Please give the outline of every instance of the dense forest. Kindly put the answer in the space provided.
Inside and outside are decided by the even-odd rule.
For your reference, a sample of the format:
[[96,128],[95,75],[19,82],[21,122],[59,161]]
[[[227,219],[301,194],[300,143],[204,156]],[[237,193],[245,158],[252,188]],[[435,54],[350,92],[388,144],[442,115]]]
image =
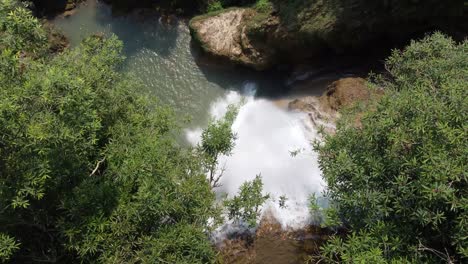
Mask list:
[[[0,0],[0,263],[224,263],[210,237],[210,232],[223,222],[223,216],[255,226],[260,215],[260,207],[269,197],[262,193],[262,177],[242,185],[237,196],[220,203],[214,191],[221,176],[217,174],[219,156],[230,154],[237,138],[231,128],[238,110],[233,106],[221,120],[211,122],[203,132],[201,143],[190,148],[178,142],[180,123],[173,111],[152,96],[142,93],[140,80],[120,71],[124,60],[122,42],[115,36],[91,35],[78,46],[58,52],[50,40],[50,31],[37,16],[46,5],[42,0],[30,5],[16,0]],[[262,45],[270,42],[274,50],[258,49],[275,55],[271,65],[283,62],[292,49],[313,51],[316,45],[341,53],[364,47],[371,40],[399,37],[407,38],[414,33],[431,32],[401,49],[395,49],[384,63],[384,71],[368,76],[367,85],[371,91],[379,90],[371,100],[357,103],[343,110],[334,133],[324,133],[323,140],[314,144],[327,187],[325,194],[331,205],[324,210],[311,198],[310,213],[322,219],[322,225],[333,233],[318,254],[310,257],[311,263],[461,263],[468,260],[468,187],[467,183],[468,145],[468,41],[460,37],[463,27],[450,31],[452,22],[458,23],[466,11],[465,1],[370,1],[364,0],[296,1],[190,1],[168,0],[155,3],[181,14],[218,14],[230,6],[246,6],[257,11],[246,22],[250,37]],[[289,33],[270,36],[261,21],[269,16],[280,16],[279,28],[287,28]],[[112,3],[133,7],[138,2],[119,0]],[[456,34],[456,39],[440,32],[432,33],[433,28]],[[153,5],[155,1],[143,1],[137,5]],[[373,20],[360,21],[362,15]],[[290,37],[295,41],[281,42]],[[75,1],[61,1],[66,5]]]

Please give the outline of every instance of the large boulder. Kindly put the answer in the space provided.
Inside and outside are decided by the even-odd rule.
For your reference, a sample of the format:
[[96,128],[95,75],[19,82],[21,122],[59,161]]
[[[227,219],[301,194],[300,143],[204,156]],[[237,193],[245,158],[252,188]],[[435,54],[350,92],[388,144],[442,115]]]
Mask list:
[[323,107],[331,109],[337,111],[345,107],[348,107],[357,102],[363,102],[368,101],[371,97],[371,90],[368,88],[366,79],[361,78],[349,77],[347,78],[343,78],[336,81],[329,85],[326,92],[320,99]]
[[272,65],[274,59],[271,55],[271,51],[267,48],[254,45],[246,34],[247,27],[245,22],[255,15],[255,11],[248,8],[230,8],[225,11],[203,16],[196,17],[190,21],[190,28],[193,38],[200,44],[204,51],[216,57],[227,59],[235,63],[242,64],[260,70],[267,68]]

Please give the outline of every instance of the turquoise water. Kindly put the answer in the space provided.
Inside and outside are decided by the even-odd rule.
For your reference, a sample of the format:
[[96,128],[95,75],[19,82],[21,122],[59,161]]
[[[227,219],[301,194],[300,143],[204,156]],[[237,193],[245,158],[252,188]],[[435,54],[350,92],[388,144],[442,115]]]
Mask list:
[[70,40],[72,47],[78,45],[83,38],[95,33],[116,34],[124,43],[124,53],[127,58],[125,63],[124,70],[133,74],[143,82],[145,90],[157,96],[163,103],[171,105],[179,116],[188,116],[192,121],[192,126],[205,124],[209,116],[209,108],[211,103],[222,97],[229,91],[234,90],[243,93],[246,83],[255,84],[258,96],[270,96],[280,93],[285,89],[282,78],[278,74],[260,73],[239,67],[233,67],[223,64],[210,64],[201,53],[199,49],[193,46],[186,20],[179,20],[174,18],[169,22],[154,12],[146,10],[142,10],[122,16],[113,15],[110,7],[102,3],[90,0],[78,8],[72,16],[56,18],[53,22]]

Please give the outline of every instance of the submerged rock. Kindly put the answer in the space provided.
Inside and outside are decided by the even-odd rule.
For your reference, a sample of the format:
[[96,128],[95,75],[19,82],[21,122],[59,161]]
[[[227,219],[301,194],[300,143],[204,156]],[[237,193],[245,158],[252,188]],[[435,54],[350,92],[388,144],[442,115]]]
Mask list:
[[334,123],[338,115],[337,111],[330,111],[330,109],[323,107],[320,101],[320,98],[316,96],[305,96],[294,100],[289,103],[288,108],[291,111],[298,111],[303,112],[307,114],[312,124],[315,128],[322,126],[326,133],[333,133],[335,129]]
[[53,54],[62,52],[69,47],[70,44],[69,41],[64,34],[60,31],[52,24],[48,21],[44,20],[42,26],[43,24],[43,28],[46,29],[49,46],[49,52]]
[[72,14],[77,5],[86,0],[33,0],[36,11],[39,15],[49,17],[53,17],[60,14],[64,16],[68,16]]

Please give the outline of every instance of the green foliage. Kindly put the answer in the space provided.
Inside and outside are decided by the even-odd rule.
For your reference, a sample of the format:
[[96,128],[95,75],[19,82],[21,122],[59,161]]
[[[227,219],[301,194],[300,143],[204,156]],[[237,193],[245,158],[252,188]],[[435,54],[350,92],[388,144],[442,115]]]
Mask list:
[[259,12],[266,12],[264,13],[271,11],[273,7],[269,0],[257,0],[257,2],[255,4],[255,9]]
[[328,185],[328,196],[332,201],[339,215],[355,233],[342,243],[333,240],[332,245],[340,245],[340,250],[326,248],[326,252],[335,252],[335,258],[348,263],[355,263],[357,259],[365,262],[398,261],[402,259],[423,263],[467,259],[468,238],[467,225],[468,194],[466,168],[468,161],[467,115],[468,105],[468,41],[458,44],[438,32],[418,42],[414,42],[402,51],[397,51],[386,61],[387,75],[377,79],[379,86],[386,87],[386,94],[379,102],[369,106],[369,110],[362,115],[361,126],[355,126],[351,116],[338,123],[336,135],[326,137],[326,144],[317,147],[320,154],[320,165]]
[[[324,256],[328,263],[376,263],[380,264],[391,263],[415,263],[409,259],[398,257],[392,257],[392,261],[387,261],[393,251],[397,251],[398,247],[401,242],[393,236],[389,237],[386,235],[381,238],[382,230],[373,230],[376,229],[381,228],[382,223],[375,223],[371,229],[372,230],[361,231],[358,233],[354,232],[350,234],[344,239],[338,236],[332,236],[322,249],[322,255]],[[385,230],[385,233],[391,233],[391,230]]]
[[[77,48],[62,53],[53,58],[40,55],[41,31],[29,12],[10,1],[1,0],[0,10],[13,10],[14,15],[0,16],[0,34],[11,39],[1,39],[0,67],[0,255],[3,261],[11,257],[11,261],[21,263],[41,262],[126,263],[148,262],[189,263],[210,263],[214,256],[213,248],[205,232],[209,229],[208,220],[218,215],[213,209],[214,195],[206,178],[200,157],[178,147],[174,140],[175,122],[171,111],[150,98],[142,95],[139,83],[120,73],[122,43],[114,36],[107,38],[94,36],[87,39]],[[24,51],[33,52],[35,56],[23,56]]]
[[47,45],[47,38],[45,32],[37,18],[33,17],[30,11],[26,9],[24,5],[15,0],[0,0],[0,50],[9,49],[14,52],[18,52],[23,51],[23,52],[40,53],[44,51]]
[[212,187],[218,187],[219,180],[221,179],[224,169],[223,167],[219,173],[218,169],[219,157],[223,155],[228,156],[230,155],[235,145],[236,136],[232,129],[232,125],[238,113],[238,109],[234,106],[230,105],[227,112],[224,117],[219,120],[212,120],[202,134],[201,143],[198,147],[200,153],[202,153],[204,158],[203,162],[209,176],[209,181]]
[[257,175],[255,179],[251,181],[248,181],[242,184],[239,190],[239,193],[231,199],[228,199],[224,201],[225,206],[228,212],[228,216],[230,220],[234,220],[237,222],[241,221],[247,223],[250,227],[254,227],[257,223],[258,218],[261,212],[261,207],[270,196],[269,194],[265,195],[262,194],[263,190],[263,183],[260,175]]
[[149,237],[144,239],[149,239],[151,240],[145,243],[145,248],[141,250],[141,256],[140,258],[143,263],[178,263],[182,264],[203,263],[212,263],[215,258],[214,252],[210,246],[207,246],[207,240],[205,232],[196,225],[178,224],[175,226],[171,226],[167,228],[157,237]]
[[0,261],[1,263],[6,262],[9,260],[16,250],[18,250],[20,245],[11,237],[2,233],[0,233]]
[[223,9],[223,5],[222,4],[219,0],[215,0],[215,1],[209,3],[207,8],[207,12],[209,13],[211,12],[215,12]]

